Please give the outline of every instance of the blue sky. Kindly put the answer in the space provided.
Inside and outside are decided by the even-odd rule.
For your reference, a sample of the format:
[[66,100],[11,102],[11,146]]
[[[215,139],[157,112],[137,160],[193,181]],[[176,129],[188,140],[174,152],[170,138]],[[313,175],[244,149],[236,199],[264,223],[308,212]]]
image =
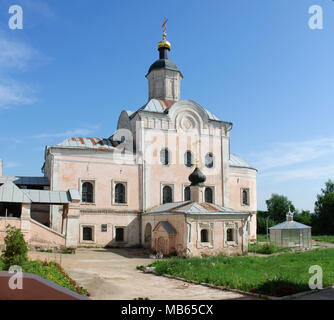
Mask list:
[[[155,1],[67,0],[0,0],[0,156],[4,161],[4,175],[40,175],[45,146],[56,144],[71,136],[108,137],[115,131],[119,114],[124,109],[135,110],[147,101],[147,82],[145,74],[158,55],[156,47],[161,38],[161,25],[164,16],[168,17],[167,38],[172,44],[171,58],[177,63],[184,76],[181,89],[181,98],[195,100],[224,120],[235,123],[231,135],[231,151],[241,156],[258,169],[258,209],[265,209],[265,201],[273,193],[285,194],[299,208],[313,211],[316,195],[327,180],[334,177],[334,131],[333,127],[334,63],[334,2],[330,0],[295,1],[287,0],[272,1],[252,0],[217,1],[185,0]],[[9,7],[14,4],[22,5],[24,17],[23,31],[8,29]],[[310,5],[320,5],[323,10],[323,30],[311,30],[307,22],[311,16],[308,12]]]

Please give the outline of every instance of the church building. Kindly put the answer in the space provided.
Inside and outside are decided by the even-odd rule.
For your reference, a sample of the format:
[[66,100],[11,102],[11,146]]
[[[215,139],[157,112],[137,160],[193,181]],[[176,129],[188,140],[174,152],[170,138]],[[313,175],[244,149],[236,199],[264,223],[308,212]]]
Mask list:
[[[163,38],[158,44],[159,58],[150,67],[146,75],[148,82],[148,102],[138,109],[122,111],[118,120],[117,131],[108,138],[84,137],[70,137],[56,145],[45,147],[45,161],[42,169],[44,177],[0,177],[0,230],[4,231],[4,220],[21,228],[31,246],[41,245],[74,247],[89,246],[130,247],[143,246],[164,254],[175,254],[191,256],[220,253],[239,254],[247,252],[248,242],[256,240],[256,213],[257,209],[256,178],[257,171],[244,160],[230,152],[230,138],[232,123],[218,118],[206,108],[191,100],[181,100],[181,83],[183,76],[179,68],[169,57],[171,46],[164,31]],[[5,233],[1,232],[0,241]]]

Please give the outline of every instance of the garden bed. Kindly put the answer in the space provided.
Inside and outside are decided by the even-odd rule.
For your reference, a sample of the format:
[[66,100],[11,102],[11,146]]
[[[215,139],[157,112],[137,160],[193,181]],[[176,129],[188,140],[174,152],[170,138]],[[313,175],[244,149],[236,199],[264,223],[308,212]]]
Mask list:
[[245,257],[241,256],[229,257],[221,255],[213,257],[193,258],[173,258],[156,261],[150,266],[155,267],[155,272],[160,275],[166,274],[171,276],[180,278],[197,283],[205,283],[230,289],[235,289],[247,292],[277,297],[287,296],[310,290],[308,283],[313,274],[308,273],[310,266],[315,265],[321,266],[323,271],[323,287],[332,286],[334,283],[334,249],[316,249],[316,250],[304,252],[288,253],[266,257]]
[[[56,283],[61,286],[71,290],[78,293],[82,295],[89,296],[87,290],[77,285],[75,281],[68,276],[61,267],[60,265],[54,262],[49,262],[37,260],[38,261],[30,261],[23,265],[22,270],[23,272],[35,274],[40,276],[43,278]],[[0,259],[0,270],[3,270],[3,264]]]

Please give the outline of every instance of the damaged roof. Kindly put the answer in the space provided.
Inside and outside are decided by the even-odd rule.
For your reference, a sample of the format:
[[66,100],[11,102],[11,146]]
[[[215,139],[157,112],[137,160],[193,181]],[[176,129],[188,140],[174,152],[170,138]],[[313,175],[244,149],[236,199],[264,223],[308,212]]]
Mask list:
[[76,137],[70,137],[72,138],[68,138],[57,145],[58,146],[72,148],[83,148],[104,149],[115,149],[115,148],[118,144],[118,142],[113,141],[110,139],[104,138]]

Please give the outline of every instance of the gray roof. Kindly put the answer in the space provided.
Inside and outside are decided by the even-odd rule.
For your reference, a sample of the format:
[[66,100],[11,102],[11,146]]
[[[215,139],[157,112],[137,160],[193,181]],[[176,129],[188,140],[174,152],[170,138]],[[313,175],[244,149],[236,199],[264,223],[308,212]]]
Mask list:
[[22,203],[30,203],[32,202],[30,198],[23,190],[18,188],[15,184],[10,181],[6,181],[0,188],[0,202]]
[[36,185],[49,186],[50,184],[49,179],[46,177],[29,177],[11,176],[0,176],[0,184],[2,184],[8,182],[12,182],[17,185]]
[[[147,104],[146,104],[140,108],[135,112],[134,112],[128,117],[133,118],[135,114],[139,111],[144,111],[161,113],[165,113],[175,102],[174,101],[164,100],[152,99],[150,100],[149,100]],[[221,121],[218,117],[208,110],[206,108],[202,107],[210,120]]]
[[297,221],[286,221],[284,222],[283,222],[268,229],[278,230],[276,229],[308,229],[312,227],[296,222]]
[[156,230],[159,225],[161,225],[168,234],[175,234],[177,233],[175,228],[167,221],[160,221],[157,225],[154,230]]
[[234,154],[230,154],[229,165],[233,167],[237,167],[246,168],[255,169],[245,161],[245,160],[238,156]]
[[151,214],[176,214],[180,213],[185,214],[211,214],[244,215],[248,215],[249,212],[242,211],[224,207],[215,204],[209,203],[201,203],[189,201],[185,201],[181,202],[167,203],[153,208],[146,213]]
[[72,201],[74,200],[81,201],[81,196],[78,190],[76,189],[69,189],[69,191],[68,191],[70,195],[70,197]]
[[38,190],[24,189],[19,189],[12,181],[8,181],[1,186],[0,187],[0,202],[23,203],[36,203],[59,204],[67,204],[74,200],[80,200],[81,198],[79,193],[77,190],[63,191]]
[[65,191],[59,191],[39,190],[32,190],[26,189],[25,192],[30,198],[33,203],[38,203],[59,204],[66,204],[71,202],[71,199],[69,193]]
[[161,69],[163,68],[164,69],[175,71],[180,73],[182,77],[182,74],[174,61],[167,59],[158,59],[151,65],[147,74],[148,75],[152,70]]

